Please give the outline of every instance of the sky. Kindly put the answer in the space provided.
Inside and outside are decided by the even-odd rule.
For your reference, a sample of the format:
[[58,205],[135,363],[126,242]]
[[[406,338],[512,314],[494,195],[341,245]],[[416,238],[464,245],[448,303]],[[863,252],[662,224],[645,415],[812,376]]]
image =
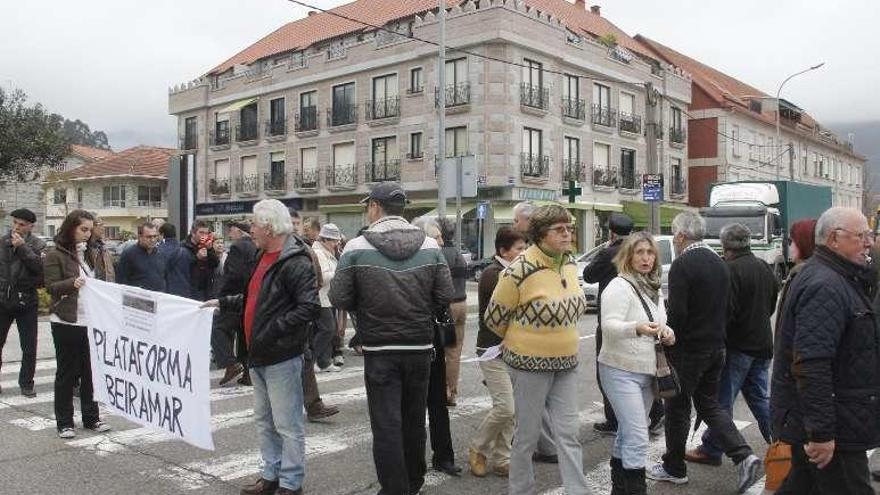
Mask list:
[[[168,87],[199,77],[227,58],[290,21],[306,16],[306,10],[285,0],[82,0],[75,2],[59,0],[28,0],[8,3],[3,9],[0,33],[0,84],[4,89],[19,88],[53,112],[86,122],[93,129],[107,132],[112,147],[118,150],[139,144],[175,146],[175,118],[168,116]],[[734,2],[715,0],[618,0],[600,4],[603,15],[631,35],[643,34],[771,94],[788,75],[823,61],[825,67],[794,79],[786,85],[782,95],[826,124],[880,120],[880,100],[874,92],[880,88],[880,39],[875,32],[880,20],[880,4],[875,0],[738,0]],[[311,0],[315,6],[326,8],[342,4],[348,0]]]

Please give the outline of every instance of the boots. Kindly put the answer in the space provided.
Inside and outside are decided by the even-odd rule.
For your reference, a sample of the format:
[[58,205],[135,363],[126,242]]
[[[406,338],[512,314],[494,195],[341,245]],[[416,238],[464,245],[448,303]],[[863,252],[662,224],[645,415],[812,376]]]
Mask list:
[[621,464],[621,469],[623,473],[624,488],[623,495],[647,495],[645,468],[633,469],[623,469]]
[[611,495],[626,495],[625,489],[624,470],[621,459],[614,457],[610,459],[612,488]]

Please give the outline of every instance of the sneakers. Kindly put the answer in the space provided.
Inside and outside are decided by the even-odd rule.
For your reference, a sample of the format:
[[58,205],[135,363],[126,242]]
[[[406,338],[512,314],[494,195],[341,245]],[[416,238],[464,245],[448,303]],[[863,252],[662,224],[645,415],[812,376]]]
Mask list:
[[315,366],[315,372],[318,373],[336,372],[340,372],[341,368],[333,364],[331,364],[324,368],[321,368],[316,365]]
[[70,439],[75,438],[76,434],[73,428],[68,427],[66,428],[62,428],[62,429],[58,431],[58,436],[63,439]]
[[338,367],[343,367],[345,363],[344,356],[342,355],[338,355],[333,357],[333,365],[337,366]]
[[487,460],[485,455],[471,448],[468,456],[471,474],[477,477],[484,477],[487,473]]
[[604,421],[606,422],[594,423],[593,426],[594,431],[598,432],[603,435],[616,435],[617,431],[617,425],[612,425],[609,421]]
[[688,479],[687,476],[679,477],[674,476],[667,473],[662,463],[658,463],[647,469],[645,474],[647,478],[657,481],[663,481],[672,483],[678,485],[688,483]]
[[112,429],[110,425],[102,421],[98,421],[90,425],[84,427],[87,429],[99,433],[103,433],[111,430]]
[[742,494],[745,493],[748,488],[755,484],[760,477],[761,467],[762,464],[759,458],[753,454],[752,454],[736,465],[738,477],[738,493]]
[[37,396],[36,391],[35,393],[34,387],[30,386],[32,387],[21,387],[21,395],[28,398],[33,398]]

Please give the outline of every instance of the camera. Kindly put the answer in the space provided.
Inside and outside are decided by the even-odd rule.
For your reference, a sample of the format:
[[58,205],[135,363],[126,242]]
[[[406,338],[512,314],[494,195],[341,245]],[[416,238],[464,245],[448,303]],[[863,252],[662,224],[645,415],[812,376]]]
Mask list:
[[206,234],[208,235],[203,236],[199,239],[198,246],[199,249],[205,248],[209,248],[212,246],[215,239],[213,233]]

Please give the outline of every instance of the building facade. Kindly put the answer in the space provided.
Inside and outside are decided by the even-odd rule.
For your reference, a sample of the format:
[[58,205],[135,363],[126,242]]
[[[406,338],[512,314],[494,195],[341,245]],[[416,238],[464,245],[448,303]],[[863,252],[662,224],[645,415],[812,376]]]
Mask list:
[[156,218],[167,218],[167,177],[169,161],[177,152],[171,149],[139,146],[91,162],[69,171],[53,174],[43,185],[45,197],[46,225],[46,235],[54,236],[67,214],[76,209],[84,209],[99,215],[104,222],[106,239],[118,240],[136,234],[138,225]]
[[[637,40],[654,51],[658,57],[690,74],[692,81],[692,102],[688,110],[690,195],[689,205],[706,206],[708,186],[715,182],[747,180],[790,180],[832,188],[832,205],[861,209],[866,159],[854,151],[852,143],[837,136],[791,102],[770,96],[751,86],[648,38],[637,36]],[[777,116],[780,130],[778,138],[776,128]]]
[[[602,224],[610,211],[627,210],[645,225],[647,208],[641,200],[641,174],[646,173],[645,81],[666,92],[661,111],[662,130],[670,125],[674,112],[690,103],[690,81],[601,16],[599,8],[560,0],[512,0],[450,1],[446,25],[447,53],[444,88],[438,88],[436,46],[420,40],[437,41],[438,25],[434,1],[389,2],[362,0],[337,8],[341,14],[384,27],[372,30],[321,12],[287,25],[217,67],[205,77],[170,90],[169,111],[178,117],[182,153],[192,155],[196,164],[196,215],[219,223],[247,213],[256,200],[272,196],[339,226],[351,237],[365,222],[362,200],[374,182],[400,180],[413,200],[407,216],[434,214],[437,206],[437,107],[441,90],[445,98],[445,157],[473,164],[478,196],[463,200],[465,246],[472,250],[493,244],[495,228],[512,220],[512,206],[520,201],[561,202],[577,217],[579,250],[586,250],[603,237]],[[665,200],[677,206],[687,202],[686,133],[679,118],[679,126],[659,139],[660,170],[666,177]],[[476,218],[477,202],[488,202],[489,210],[483,222]],[[454,201],[448,201],[448,213],[455,214]]]

